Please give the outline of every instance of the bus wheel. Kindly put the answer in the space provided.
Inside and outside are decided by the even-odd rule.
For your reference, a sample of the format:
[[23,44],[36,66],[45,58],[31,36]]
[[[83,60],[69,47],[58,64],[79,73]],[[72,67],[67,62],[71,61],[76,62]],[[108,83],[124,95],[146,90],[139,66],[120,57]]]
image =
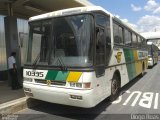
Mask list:
[[119,95],[120,87],[120,77],[118,75],[114,75],[114,76],[111,83],[111,97],[110,98],[111,102],[115,100],[116,100]]

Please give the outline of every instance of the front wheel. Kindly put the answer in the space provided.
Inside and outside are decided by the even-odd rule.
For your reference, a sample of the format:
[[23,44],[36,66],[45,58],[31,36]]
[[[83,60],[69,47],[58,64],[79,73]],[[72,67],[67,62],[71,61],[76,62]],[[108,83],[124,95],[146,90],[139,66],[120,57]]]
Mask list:
[[119,95],[120,87],[120,77],[118,75],[114,75],[114,76],[111,83],[111,95],[110,100],[112,101],[116,100]]

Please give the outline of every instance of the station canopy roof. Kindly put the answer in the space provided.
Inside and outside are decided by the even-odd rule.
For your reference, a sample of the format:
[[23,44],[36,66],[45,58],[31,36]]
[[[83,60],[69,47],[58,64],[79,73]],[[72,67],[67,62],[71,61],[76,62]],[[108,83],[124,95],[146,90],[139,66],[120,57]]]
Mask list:
[[78,7],[85,6],[90,6],[94,5],[87,0],[0,0],[0,14],[3,15],[8,15],[8,11],[9,5],[12,6],[13,16],[15,16],[19,18],[28,19],[30,17],[41,14],[58,10],[68,8]]

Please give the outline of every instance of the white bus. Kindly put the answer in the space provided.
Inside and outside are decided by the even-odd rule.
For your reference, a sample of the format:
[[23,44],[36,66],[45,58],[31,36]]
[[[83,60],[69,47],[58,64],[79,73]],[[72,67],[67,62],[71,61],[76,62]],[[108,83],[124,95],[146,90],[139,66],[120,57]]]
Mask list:
[[29,18],[29,24],[30,28],[27,61],[24,67],[23,73],[24,79],[23,85],[25,94],[29,97],[53,103],[89,108],[95,106],[106,98],[110,96],[111,100],[114,100],[118,96],[120,88],[139,75],[143,75],[147,67],[147,61],[148,53],[146,49],[146,42],[144,38],[111,14],[102,8],[97,6],[91,7],[82,7],[65,9]]
[[152,67],[158,63],[158,54],[159,50],[158,47],[151,42],[147,42],[148,50],[148,67]]
[[149,32],[141,33],[142,36],[146,38],[148,46],[148,54],[149,52],[148,57],[148,66],[152,67],[153,66],[158,63],[159,52],[160,46],[160,31],[158,32]]

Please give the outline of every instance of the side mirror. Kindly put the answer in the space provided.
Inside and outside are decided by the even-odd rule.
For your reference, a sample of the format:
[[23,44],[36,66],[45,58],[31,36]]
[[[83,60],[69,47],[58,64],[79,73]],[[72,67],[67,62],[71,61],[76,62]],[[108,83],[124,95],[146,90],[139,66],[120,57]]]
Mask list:
[[98,67],[97,65],[95,69],[96,75],[97,78],[105,75],[105,66],[103,65],[98,65]]

